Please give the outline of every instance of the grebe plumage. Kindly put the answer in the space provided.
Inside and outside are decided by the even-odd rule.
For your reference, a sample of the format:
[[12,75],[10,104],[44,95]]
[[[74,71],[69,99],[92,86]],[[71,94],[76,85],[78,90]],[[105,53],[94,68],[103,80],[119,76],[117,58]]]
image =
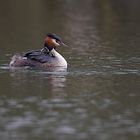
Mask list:
[[50,33],[49,33],[45,39],[44,43],[44,47],[43,48],[39,50],[35,50],[20,54],[15,54],[12,58],[10,63],[10,67],[22,67],[27,66],[40,68],[57,67],[62,67],[67,68],[67,62],[61,54],[60,54],[56,51],[56,47],[60,46],[61,45],[65,45],[62,41],[60,37],[59,38],[56,34]]

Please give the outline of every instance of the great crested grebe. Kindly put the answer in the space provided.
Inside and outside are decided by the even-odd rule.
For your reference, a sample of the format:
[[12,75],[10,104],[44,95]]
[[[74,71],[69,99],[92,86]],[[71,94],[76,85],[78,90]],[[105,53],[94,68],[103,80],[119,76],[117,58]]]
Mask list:
[[40,50],[35,50],[20,54],[15,54],[12,58],[10,63],[10,67],[20,67],[27,66],[41,68],[56,67],[60,67],[67,68],[67,63],[63,56],[61,55],[56,51],[56,47],[62,45],[66,46],[65,45],[62,41],[60,37],[59,38],[56,34],[50,33],[49,33],[45,39],[44,43],[44,47]]

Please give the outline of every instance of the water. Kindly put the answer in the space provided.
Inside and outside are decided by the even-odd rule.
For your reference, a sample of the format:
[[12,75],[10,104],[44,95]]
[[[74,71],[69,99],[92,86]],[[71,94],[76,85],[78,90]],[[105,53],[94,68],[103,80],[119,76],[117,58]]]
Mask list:
[[[140,109],[140,100],[139,96],[140,88],[140,41],[139,37],[140,35],[139,0],[132,1],[130,0],[124,1],[120,0],[116,1],[87,0],[87,1],[74,0],[68,1],[59,0],[43,1],[11,1],[9,0],[1,3],[0,8],[0,80],[0,136],[2,140],[7,140],[11,139],[16,140],[57,140],[88,140],[119,140],[140,140],[140,123],[139,119]],[[66,59],[69,65],[67,70],[61,69],[50,69],[46,70],[32,69],[9,69],[8,65],[10,58],[14,53],[27,51],[33,49],[37,49],[42,46],[44,37],[49,32],[54,32],[60,35],[70,48],[64,48],[60,47],[58,50]]]

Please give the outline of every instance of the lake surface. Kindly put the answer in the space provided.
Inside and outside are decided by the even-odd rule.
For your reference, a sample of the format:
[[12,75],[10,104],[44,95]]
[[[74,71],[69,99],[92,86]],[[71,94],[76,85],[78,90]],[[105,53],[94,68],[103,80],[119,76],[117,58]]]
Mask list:
[[[140,140],[140,15],[139,0],[134,1],[130,0],[125,1],[119,0],[115,1],[89,0],[84,1],[76,0],[65,0],[37,1],[31,0],[17,1],[19,0],[12,1],[9,0],[1,2],[0,8],[0,136],[1,140],[113,140]],[[52,69],[44,70],[19,68],[10,70],[8,65],[11,57],[14,53],[27,51],[34,49],[38,49],[42,47],[44,38],[48,32],[53,32],[61,36],[65,43],[69,44],[68,48],[61,47],[57,50],[65,57],[68,62],[68,70],[58,69]]]

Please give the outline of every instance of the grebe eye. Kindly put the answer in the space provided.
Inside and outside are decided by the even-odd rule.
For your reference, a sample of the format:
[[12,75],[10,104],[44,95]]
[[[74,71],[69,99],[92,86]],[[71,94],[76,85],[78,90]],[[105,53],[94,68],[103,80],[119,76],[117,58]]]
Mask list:
[[62,42],[60,40],[56,40],[56,42],[60,44]]

